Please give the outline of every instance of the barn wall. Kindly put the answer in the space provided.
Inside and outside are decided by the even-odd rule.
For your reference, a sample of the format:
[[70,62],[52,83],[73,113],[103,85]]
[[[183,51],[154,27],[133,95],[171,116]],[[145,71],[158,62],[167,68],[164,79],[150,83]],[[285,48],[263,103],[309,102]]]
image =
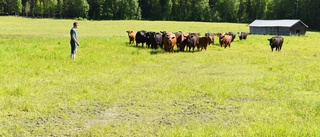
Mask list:
[[279,33],[276,35],[290,35],[291,33],[290,32],[290,28],[288,27],[282,27],[280,28],[279,29]]
[[[292,25],[293,24],[282,24],[282,26],[287,26],[285,27],[281,27],[273,26],[275,27],[270,26],[264,22],[259,22],[257,26],[250,26],[249,24],[250,33],[253,34],[257,34],[274,35],[305,35],[307,30],[307,26],[302,22],[301,21],[297,21],[296,23]],[[281,23],[280,20],[279,23]],[[264,26],[266,27],[261,27]]]
[[250,27],[250,33],[253,34],[258,34],[273,35],[290,35],[290,28],[286,27]]
[[307,28],[300,22],[296,24],[291,27],[290,30],[291,35],[305,35],[306,34],[306,30]]

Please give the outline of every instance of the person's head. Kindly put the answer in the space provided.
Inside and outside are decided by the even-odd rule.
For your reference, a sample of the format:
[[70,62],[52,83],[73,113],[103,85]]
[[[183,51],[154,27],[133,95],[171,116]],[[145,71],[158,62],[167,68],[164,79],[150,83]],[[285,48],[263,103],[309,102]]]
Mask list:
[[74,28],[77,28],[78,26],[78,22],[74,22],[73,25]]

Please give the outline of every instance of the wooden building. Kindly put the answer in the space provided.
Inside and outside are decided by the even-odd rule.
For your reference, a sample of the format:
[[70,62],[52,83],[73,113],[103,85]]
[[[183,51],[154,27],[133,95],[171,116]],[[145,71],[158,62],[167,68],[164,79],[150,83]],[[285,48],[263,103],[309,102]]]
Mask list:
[[254,21],[249,25],[250,29],[250,34],[257,34],[276,35],[305,35],[307,30],[308,26],[300,20],[296,20],[292,19],[293,20],[287,19],[285,20],[256,20]]

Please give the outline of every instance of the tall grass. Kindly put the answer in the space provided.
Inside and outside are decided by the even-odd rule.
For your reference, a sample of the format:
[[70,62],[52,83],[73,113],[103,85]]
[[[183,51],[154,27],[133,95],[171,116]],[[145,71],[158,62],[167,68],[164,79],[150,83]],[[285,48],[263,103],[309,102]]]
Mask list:
[[320,136],[319,117],[320,110],[319,81],[319,51],[317,39],[320,35],[318,32],[307,32],[307,36],[284,36],[285,42],[281,52],[271,52],[267,39],[271,37],[267,35],[249,35],[247,41],[240,41],[238,38],[231,44],[231,48],[222,48],[216,44],[209,46],[207,51],[203,51],[192,53],[187,52],[171,54],[128,44],[126,30],[182,31],[206,33],[204,32],[248,31],[248,24],[185,22],[153,21],[79,21],[80,26],[78,30],[81,45],[78,49],[77,61],[70,61],[69,31],[74,20],[33,19],[14,17],[0,17],[0,60],[0,136],[316,136]]

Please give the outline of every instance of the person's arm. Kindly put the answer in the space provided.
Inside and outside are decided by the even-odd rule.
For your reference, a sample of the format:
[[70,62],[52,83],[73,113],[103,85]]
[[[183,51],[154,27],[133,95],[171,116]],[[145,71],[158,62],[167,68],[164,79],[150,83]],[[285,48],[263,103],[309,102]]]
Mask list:
[[80,45],[76,39],[74,35],[75,34],[72,34],[72,38],[79,47]]

